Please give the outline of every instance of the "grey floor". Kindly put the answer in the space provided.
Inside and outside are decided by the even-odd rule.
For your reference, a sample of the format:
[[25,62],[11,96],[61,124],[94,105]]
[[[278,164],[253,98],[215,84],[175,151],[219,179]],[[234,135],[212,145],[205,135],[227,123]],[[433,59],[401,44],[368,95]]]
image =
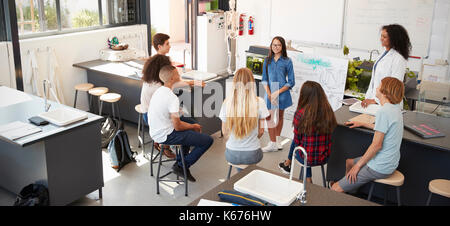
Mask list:
[[[225,145],[224,141],[220,136],[220,132],[213,135],[214,141],[213,145],[191,169],[191,173],[197,180],[197,182],[188,184],[189,188],[189,197],[184,197],[184,185],[168,182],[160,185],[160,195],[156,195],[156,181],[155,177],[150,177],[150,168],[149,161],[140,154],[136,163],[131,163],[127,165],[118,173],[110,167],[109,157],[105,149],[103,152],[103,169],[105,185],[103,189],[103,199],[98,200],[98,192],[94,192],[70,204],[74,206],[183,206],[188,204],[225,180],[228,172],[228,166],[224,157]],[[279,171],[277,164],[287,158],[291,140],[285,138],[283,151],[264,153],[264,158],[257,166],[269,169]],[[137,147],[137,125],[126,123],[125,128],[129,137],[132,149],[141,153],[141,149]],[[13,205],[16,195],[0,188],[0,206],[9,206]],[[313,184],[322,185],[322,180],[320,167],[313,167]],[[169,162],[163,165],[162,172],[168,172],[173,163]],[[261,139],[262,146],[266,145],[269,140],[267,132]],[[293,174],[298,178],[299,170]],[[146,147],[149,151],[150,145],[147,143]],[[154,172],[156,176],[156,167],[154,167]],[[168,177],[175,177],[173,174]],[[297,164],[296,169],[300,169]],[[232,175],[236,173],[234,169]],[[146,138],[148,140],[148,132]]]

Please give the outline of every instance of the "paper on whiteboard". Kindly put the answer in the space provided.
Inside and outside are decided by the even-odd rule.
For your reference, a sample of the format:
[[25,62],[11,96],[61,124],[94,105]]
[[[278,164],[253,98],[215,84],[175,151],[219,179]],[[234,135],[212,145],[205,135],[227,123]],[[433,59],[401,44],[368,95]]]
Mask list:
[[319,83],[324,90],[333,111],[337,111],[342,105],[345,89],[348,66],[348,59],[300,53],[292,51],[288,51],[288,56],[292,59],[295,76],[295,85],[291,91],[293,105],[285,110],[285,117],[284,127],[282,131],[282,136],[291,138],[293,134],[292,122],[297,106],[301,88],[304,82],[309,81],[314,81]]

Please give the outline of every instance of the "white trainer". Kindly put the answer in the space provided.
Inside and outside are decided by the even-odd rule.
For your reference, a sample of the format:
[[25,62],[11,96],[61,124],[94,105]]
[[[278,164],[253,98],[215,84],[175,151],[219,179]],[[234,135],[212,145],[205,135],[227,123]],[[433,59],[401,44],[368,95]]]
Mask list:
[[276,143],[278,150],[282,150],[283,149],[283,145],[281,144],[283,140],[283,138],[281,136],[277,136],[276,139]]
[[266,147],[262,148],[262,151],[265,152],[274,152],[278,150],[276,142],[274,142],[270,141]]

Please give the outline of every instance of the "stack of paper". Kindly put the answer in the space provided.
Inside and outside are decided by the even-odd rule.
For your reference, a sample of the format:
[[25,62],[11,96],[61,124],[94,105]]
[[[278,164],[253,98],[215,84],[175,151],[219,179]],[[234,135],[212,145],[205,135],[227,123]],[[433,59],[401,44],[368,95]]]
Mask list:
[[38,127],[28,123],[24,123],[19,121],[16,121],[5,125],[1,125],[0,128],[0,136],[2,136],[8,139],[12,140],[16,140],[23,137],[42,131],[42,129]]
[[367,107],[368,108],[364,108],[361,106],[361,102],[356,102],[358,103],[355,103],[349,107],[349,110],[353,112],[360,113],[364,114],[375,115],[377,111],[381,108],[381,106],[377,104],[372,104]]

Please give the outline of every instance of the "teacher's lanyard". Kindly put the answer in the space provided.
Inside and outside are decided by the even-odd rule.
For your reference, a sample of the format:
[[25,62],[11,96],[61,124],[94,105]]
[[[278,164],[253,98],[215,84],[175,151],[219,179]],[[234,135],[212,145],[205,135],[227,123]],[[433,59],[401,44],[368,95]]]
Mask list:
[[[384,56],[386,56],[389,51],[390,50],[388,50],[384,52],[382,56],[378,59],[374,66],[373,76],[374,75],[375,75],[376,70],[378,63],[382,60]],[[374,81],[372,84],[372,90],[374,87]]]

